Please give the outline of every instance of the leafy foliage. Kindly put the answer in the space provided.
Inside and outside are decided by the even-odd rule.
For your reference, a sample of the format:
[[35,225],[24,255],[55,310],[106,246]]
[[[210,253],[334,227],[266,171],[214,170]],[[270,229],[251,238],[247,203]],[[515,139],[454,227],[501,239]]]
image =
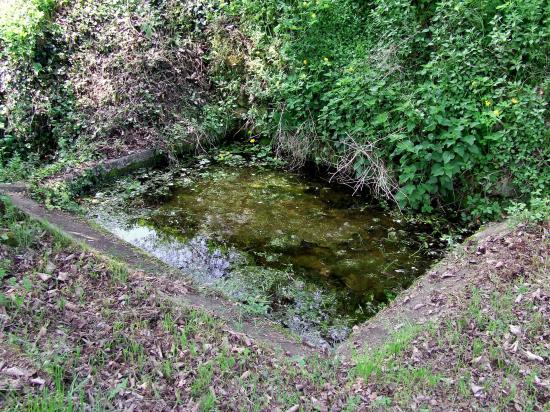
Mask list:
[[[244,72],[224,70],[223,88],[232,77],[242,79],[247,97],[243,119],[254,126],[259,134],[286,138],[295,131],[294,139],[307,139],[304,125],[312,124],[315,143],[307,156],[339,167],[346,158],[347,143],[351,138],[357,151],[364,146],[383,160],[377,168],[386,168],[400,186],[394,196],[402,206],[430,212],[436,206],[467,208],[475,214],[495,218],[502,212],[499,203],[503,197],[527,197],[536,188],[547,194],[550,186],[548,136],[548,66],[550,26],[550,9],[545,1],[525,0],[516,2],[494,1],[489,2],[445,0],[440,2],[385,0],[367,3],[348,1],[279,1],[257,2],[241,0],[233,2],[223,10],[235,20],[252,43],[247,52]],[[374,164],[371,156],[360,155],[351,166],[357,179]],[[265,110],[257,110],[260,103],[265,102]],[[284,147],[301,149],[297,144]]]
[[454,0],[379,0],[368,2],[349,0],[232,0],[205,0],[152,2],[100,0],[92,8],[85,0],[68,3],[55,0],[12,0],[8,3],[16,6],[0,20],[4,60],[2,75],[0,162],[5,163],[16,154],[24,161],[60,160],[72,149],[74,140],[86,141],[88,159],[94,152],[107,156],[154,144],[174,151],[186,143],[201,147],[235,130],[251,132],[246,138],[270,145],[299,166],[307,161],[328,164],[341,182],[397,202],[406,209],[430,212],[439,207],[462,212],[465,218],[499,218],[513,198],[526,202],[534,190],[547,197],[550,185],[548,116],[550,36],[550,7],[545,0],[504,1]]
[[13,162],[13,158],[30,168],[41,160],[52,158],[57,153],[62,156],[68,151],[73,137],[79,130],[78,116],[74,104],[74,92],[71,84],[65,81],[66,57],[62,50],[61,27],[53,21],[57,9],[64,2],[55,0],[10,0],[2,4],[3,11],[0,24],[1,65],[0,70],[0,164]]
[[37,45],[43,37],[43,31],[57,4],[57,0],[33,0],[29,1],[21,0],[5,0],[0,6],[0,40],[2,41],[4,50],[12,60],[23,59],[30,59],[34,57]]
[[158,4],[146,4],[140,1],[100,1],[93,8],[88,1],[65,2],[54,0],[13,0],[14,12],[3,19],[0,39],[3,51],[0,70],[1,84],[0,93],[0,165],[7,165],[11,158],[17,158],[30,167],[53,162],[67,168],[76,157],[82,162],[103,157],[115,157],[139,148],[155,146],[175,150],[184,145],[205,144],[225,133],[227,115],[221,118],[218,107],[202,112],[208,86],[201,57],[203,53],[200,33],[195,25],[201,11],[175,1]]
[[510,220],[512,224],[528,222],[542,223],[550,219],[550,199],[540,197],[540,192],[536,192],[530,200],[530,204],[529,205],[519,202],[513,202],[511,206],[508,207],[507,212]]

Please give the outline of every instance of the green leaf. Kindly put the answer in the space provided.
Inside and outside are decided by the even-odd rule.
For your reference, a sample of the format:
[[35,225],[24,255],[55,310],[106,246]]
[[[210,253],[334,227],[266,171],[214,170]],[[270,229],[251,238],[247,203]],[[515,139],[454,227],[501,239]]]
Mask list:
[[443,160],[443,161],[445,164],[450,162],[450,161],[454,159],[455,156],[454,153],[450,152],[444,152],[442,156]]
[[432,167],[432,173],[430,173],[434,176],[441,176],[445,174],[445,171],[442,165],[441,164],[437,164]]
[[454,151],[463,158],[464,158],[465,154],[465,151],[463,147],[458,145],[454,147]]
[[469,136],[465,136],[464,139],[469,145],[474,145],[475,141],[476,140],[474,136],[470,135]]
[[375,125],[379,125],[383,124],[387,122],[389,117],[388,113],[381,113],[375,117],[374,123]]

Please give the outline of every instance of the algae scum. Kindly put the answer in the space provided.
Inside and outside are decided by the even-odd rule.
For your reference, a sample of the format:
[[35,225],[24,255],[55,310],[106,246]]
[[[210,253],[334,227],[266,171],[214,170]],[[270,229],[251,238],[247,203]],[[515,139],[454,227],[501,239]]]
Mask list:
[[246,311],[268,316],[301,335],[312,344],[322,346],[338,343],[346,338],[353,326],[371,316],[393,296],[406,287],[431,264],[436,255],[428,250],[429,236],[372,207],[323,181],[274,169],[245,165],[234,166],[214,165],[205,160],[197,167],[167,172],[145,172],[116,182],[89,202],[90,215],[101,225],[116,235],[186,273],[198,283],[220,292],[230,299],[241,303]]

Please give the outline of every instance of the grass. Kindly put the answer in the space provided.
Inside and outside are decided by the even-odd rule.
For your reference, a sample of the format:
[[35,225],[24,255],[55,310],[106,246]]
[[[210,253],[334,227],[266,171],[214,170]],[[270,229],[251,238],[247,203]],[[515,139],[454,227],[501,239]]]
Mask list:
[[[291,379],[307,379],[306,367],[300,367],[301,372],[290,377],[285,376],[285,368],[275,370],[274,377],[266,380],[258,375],[259,366],[267,360],[263,350],[254,345],[250,347],[238,335],[227,335],[219,321],[200,310],[188,310],[175,306],[172,300],[165,302],[147,282],[136,280],[136,275],[121,263],[81,250],[78,244],[70,243],[67,249],[66,238],[56,236],[45,226],[20,215],[11,220],[26,229],[37,227],[27,247],[18,242],[17,253],[31,253],[32,263],[38,268],[30,274],[21,272],[15,267],[16,276],[10,282],[13,293],[8,297],[11,314],[17,319],[9,348],[17,351],[20,357],[31,360],[46,382],[43,390],[30,387],[30,394],[23,396],[15,391],[9,399],[8,407],[17,410],[79,410],[91,401],[74,395],[66,381],[78,381],[83,377],[73,371],[84,368],[90,371],[91,380],[85,382],[86,393],[95,393],[93,408],[109,408],[139,385],[152,402],[165,402],[169,398],[172,405],[185,404],[192,398],[200,410],[210,410],[220,403],[220,395],[210,388],[228,385],[228,393],[254,383],[235,400],[236,404],[267,405],[265,398],[266,386],[273,379],[288,388],[287,392],[296,391],[290,383]],[[49,311],[35,311],[32,302],[48,295],[48,291],[56,292],[42,304]],[[72,338],[75,333],[82,333],[77,326],[79,322],[90,328],[83,345],[81,340]],[[73,320],[67,324],[63,314],[78,310],[93,308]],[[44,272],[51,261],[55,268],[50,270],[51,280],[38,282],[36,274]],[[65,282],[56,281],[57,271],[71,271],[69,278]],[[94,336],[100,327],[107,327],[109,331],[105,337]],[[170,389],[183,380],[188,383],[176,391]],[[121,376],[111,382],[104,376]],[[55,335],[62,331],[65,337],[61,340]],[[248,378],[242,378],[245,371],[250,371]],[[11,262],[6,262],[5,267],[13,266]],[[43,327],[46,333],[39,332]],[[298,399],[297,395],[288,398]]]
[[66,412],[71,412],[79,410],[78,404],[73,401],[72,398],[63,392],[50,392],[47,388],[44,391],[37,395],[32,396],[20,407],[14,407],[14,411],[20,410],[30,412],[57,412],[61,411]]
[[216,396],[213,391],[209,390],[208,390],[206,394],[202,397],[199,405],[200,411],[204,411],[204,412],[216,410],[217,404],[217,400]]
[[358,356],[356,360],[357,365],[354,372],[360,377],[367,380],[372,375],[381,375],[383,372],[382,367],[387,360],[393,358],[401,353],[408,347],[410,343],[419,332],[421,328],[415,325],[411,325],[410,324],[402,327],[393,335],[391,339],[382,346],[371,353],[368,353]]
[[[391,396],[384,395],[375,402],[380,407],[404,407],[414,401],[420,392],[422,398],[435,399],[439,393],[454,394],[454,403],[467,405],[475,399],[473,391],[474,386],[480,386],[484,398],[492,398],[490,403],[498,410],[505,410],[519,404],[527,410],[550,407],[549,399],[534,382],[540,382],[542,377],[549,378],[548,366],[534,365],[520,355],[521,349],[516,353],[505,349],[510,340],[509,325],[524,324],[525,338],[518,339],[523,345],[541,356],[548,356],[548,349],[542,344],[534,343],[548,332],[548,324],[542,325],[539,307],[534,310],[533,301],[527,300],[522,304],[518,302],[518,296],[535,293],[538,289],[533,285],[533,277],[521,277],[510,284],[501,284],[502,291],[481,290],[473,286],[464,309],[440,324],[418,327],[408,326],[395,333],[391,340],[373,352],[358,356],[355,373],[377,389],[394,387],[399,389],[391,392]],[[410,361],[417,346],[429,347],[430,355],[418,362]],[[548,277],[543,266],[534,276],[540,283]]]

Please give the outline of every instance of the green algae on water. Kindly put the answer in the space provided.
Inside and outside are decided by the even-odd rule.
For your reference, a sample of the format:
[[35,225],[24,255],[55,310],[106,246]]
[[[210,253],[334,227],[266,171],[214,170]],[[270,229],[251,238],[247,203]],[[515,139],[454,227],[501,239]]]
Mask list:
[[[349,334],[352,326],[370,317],[393,296],[406,287],[432,263],[434,257],[426,252],[421,234],[361,200],[320,180],[278,170],[251,166],[227,167],[203,162],[197,170],[186,169],[170,181],[171,190],[156,199],[143,192],[129,200],[117,202],[128,189],[128,182],[124,179],[110,188],[112,194],[102,195],[90,202],[90,212],[100,224],[121,238],[151,253],[167,263],[181,269],[198,281],[220,291],[253,313],[269,316],[318,345],[340,342]],[[155,179],[155,172],[147,172],[147,179]]]

